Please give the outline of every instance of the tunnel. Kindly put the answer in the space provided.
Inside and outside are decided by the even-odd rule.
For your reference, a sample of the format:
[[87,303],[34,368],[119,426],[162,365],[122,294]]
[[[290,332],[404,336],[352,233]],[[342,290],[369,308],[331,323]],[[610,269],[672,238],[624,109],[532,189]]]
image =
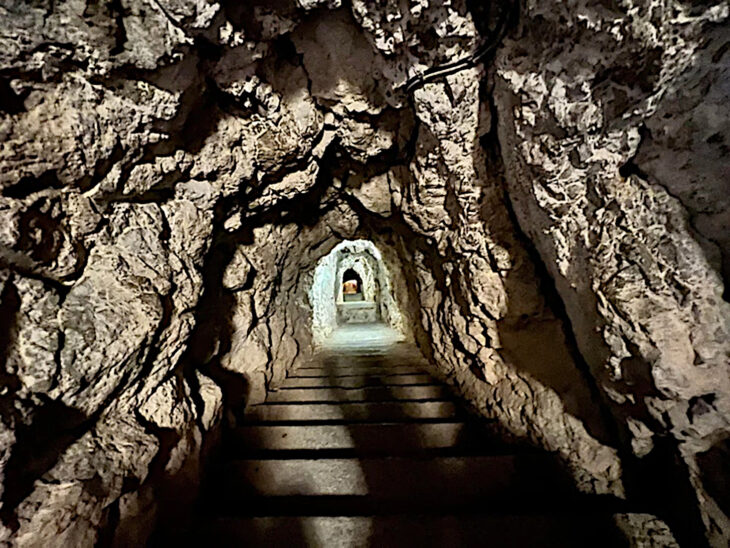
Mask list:
[[363,283],[361,278],[356,271],[350,268],[343,273],[343,281],[342,286],[343,298],[345,302],[364,301],[363,288],[362,290]]
[[730,212],[728,174],[728,9],[723,2],[388,0],[291,0],[235,2],[228,0],[11,0],[0,6],[0,545],[12,547],[263,546],[726,547],[730,541],[730,285]]

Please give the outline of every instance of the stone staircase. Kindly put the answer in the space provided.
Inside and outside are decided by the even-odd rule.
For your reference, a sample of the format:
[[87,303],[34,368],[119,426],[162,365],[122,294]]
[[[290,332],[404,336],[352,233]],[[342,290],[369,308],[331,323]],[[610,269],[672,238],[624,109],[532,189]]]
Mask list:
[[197,512],[198,522],[187,539],[200,546],[431,546],[554,547],[626,546],[612,520],[615,502],[589,498],[576,494],[553,456],[544,452],[519,450],[492,441],[484,422],[467,415],[446,388],[419,367],[419,360],[378,348],[324,355],[305,368],[294,370],[278,390],[269,393],[266,403],[248,408],[244,424],[226,434],[224,460],[210,478]]

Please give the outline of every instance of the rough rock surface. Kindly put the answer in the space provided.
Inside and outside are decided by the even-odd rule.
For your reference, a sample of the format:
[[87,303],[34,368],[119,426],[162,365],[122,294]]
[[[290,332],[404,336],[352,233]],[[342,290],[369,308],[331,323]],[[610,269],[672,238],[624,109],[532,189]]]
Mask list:
[[[215,3],[199,0],[124,0],[110,3],[63,0],[5,4],[0,13],[0,542],[23,546],[140,545],[153,531],[185,515],[221,424],[236,424],[235,408],[258,401],[312,350],[312,286],[316,264],[344,239],[370,239],[382,253],[407,335],[414,337],[440,377],[499,425],[496,432],[559,453],[582,491],[630,497],[667,521],[682,544],[725,546],[730,536],[726,465],[730,432],[730,308],[722,293],[730,274],[727,177],[728,5],[714,2],[541,2],[503,3],[299,0],[291,3]],[[508,36],[490,58],[405,93],[408,78],[469,54],[493,31],[499,9],[514,9]],[[665,530],[651,518],[624,526],[636,532],[637,543],[661,543]]]
[[[722,190],[725,159],[706,150],[728,140],[727,127],[716,127],[717,121],[703,123],[717,102],[722,71],[716,67],[726,53],[716,51],[712,38],[726,26],[728,8],[724,4],[701,9],[679,4],[663,14],[659,5],[623,5],[599,10],[577,1],[549,11],[535,3],[525,6],[521,28],[500,52],[496,62],[495,97],[500,114],[499,135],[505,161],[505,180],[518,220],[536,246],[564,301],[580,351],[623,430],[622,438],[631,444],[648,489],[666,490],[668,511],[679,514],[688,487],[678,484],[668,487],[662,475],[673,459],[684,460],[692,487],[703,504],[699,514],[712,543],[720,545],[730,532],[728,517],[709,498],[701,481],[695,456],[727,437],[730,418],[730,307],[722,299],[719,253],[727,256],[727,192]],[[706,130],[716,136],[708,142],[701,137]],[[573,53],[558,56],[570,42]],[[593,29],[612,28],[610,33],[588,32]],[[703,48],[707,48],[714,60],[707,60]],[[680,130],[674,117],[685,122]]]

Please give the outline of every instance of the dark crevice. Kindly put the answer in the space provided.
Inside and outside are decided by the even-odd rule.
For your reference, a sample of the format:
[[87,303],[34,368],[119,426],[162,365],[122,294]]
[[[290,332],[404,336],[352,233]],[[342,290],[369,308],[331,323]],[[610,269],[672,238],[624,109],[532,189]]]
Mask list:
[[126,12],[121,0],[111,0],[109,4],[109,9],[114,18],[115,23],[114,38],[114,46],[110,51],[110,55],[114,56],[123,52],[127,41],[127,35],[124,20]]
[[114,533],[119,524],[121,515],[120,512],[120,500],[118,499],[104,510],[104,514],[99,529],[99,535],[96,544],[96,548],[110,548],[114,546]]
[[49,264],[57,258],[65,237],[60,220],[38,209],[27,209],[20,214],[18,221],[18,228],[20,236],[17,243],[17,249],[34,261],[41,264]]
[[[138,410],[135,414],[136,421],[144,428],[146,433],[155,437],[158,442],[158,450],[148,468],[145,484],[153,487],[155,494],[155,498],[158,502],[156,519],[157,527],[169,527],[171,522],[174,523],[180,508],[180,504],[186,503],[177,491],[174,480],[167,471],[166,467],[170,460],[172,452],[182,437],[174,428],[161,427],[147,420]],[[129,485],[130,492],[139,489],[138,480],[134,479],[134,484]],[[188,491],[187,496],[195,486],[189,485],[184,487]]]
[[691,474],[679,450],[677,441],[666,436],[655,436],[653,450],[641,459],[627,454],[623,459],[625,467],[624,472],[624,482],[629,500],[648,509],[670,526],[680,546],[690,546],[700,548],[710,548],[706,539],[698,503],[688,501],[697,501],[697,494],[690,481]]
[[19,526],[15,512],[16,508],[33,490],[35,481],[54,466],[65,449],[75,441],[86,431],[88,423],[87,418],[83,413],[59,401],[46,399],[32,414],[32,421],[16,423],[15,435],[16,439],[9,459],[5,467],[5,488],[2,498],[3,505],[0,511],[0,519],[14,529]]
[[8,276],[0,293],[0,388],[0,416],[7,426],[13,427],[19,419],[18,412],[12,401],[21,385],[20,381],[15,373],[8,370],[8,362],[10,348],[16,336],[18,318],[21,302],[19,293],[13,281],[13,276]]
[[224,48],[218,44],[212,42],[203,36],[198,35],[194,37],[193,43],[196,50],[199,54],[201,59],[206,61],[217,62],[223,54]]
[[641,124],[638,129],[640,138],[639,143],[636,148],[636,153],[621,166],[619,168],[619,173],[622,177],[627,178],[633,175],[637,176],[645,181],[649,181],[649,175],[640,168],[636,162],[636,156],[641,147],[641,143],[646,139],[650,139],[651,135],[649,130],[645,124]]
[[291,38],[291,33],[279,35],[273,42],[272,45],[273,54],[276,59],[290,63],[295,66],[303,66],[302,57],[297,51],[295,46]]
[[730,515],[730,437],[718,441],[708,450],[697,455],[697,464],[700,471],[700,477],[703,485],[707,492],[717,503],[726,515]]
[[10,80],[6,78],[0,78],[0,112],[11,115],[18,114],[25,111],[25,107],[23,97],[15,92],[10,85]]
[[14,185],[6,187],[2,189],[2,195],[9,198],[20,199],[24,199],[37,192],[52,189],[59,189],[63,187],[63,183],[59,179],[56,170],[49,170],[36,177],[32,176],[25,176],[18,180]]

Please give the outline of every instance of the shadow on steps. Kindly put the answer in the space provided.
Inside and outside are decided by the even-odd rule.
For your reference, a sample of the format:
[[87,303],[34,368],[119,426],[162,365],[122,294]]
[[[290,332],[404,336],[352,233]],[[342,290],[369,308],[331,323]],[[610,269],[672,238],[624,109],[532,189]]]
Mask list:
[[226,431],[223,459],[210,477],[197,508],[195,523],[183,524],[175,534],[157,536],[151,544],[238,546],[546,546],[628,546],[614,523],[613,514],[626,511],[625,502],[610,498],[590,497],[576,492],[569,477],[552,454],[502,444],[489,435],[487,421],[468,416],[445,388],[422,370],[412,353],[398,351],[391,340],[371,336],[366,344],[353,345],[351,352],[343,345],[320,355],[310,366],[293,371],[278,391],[270,393],[265,403],[247,409],[245,425]]

